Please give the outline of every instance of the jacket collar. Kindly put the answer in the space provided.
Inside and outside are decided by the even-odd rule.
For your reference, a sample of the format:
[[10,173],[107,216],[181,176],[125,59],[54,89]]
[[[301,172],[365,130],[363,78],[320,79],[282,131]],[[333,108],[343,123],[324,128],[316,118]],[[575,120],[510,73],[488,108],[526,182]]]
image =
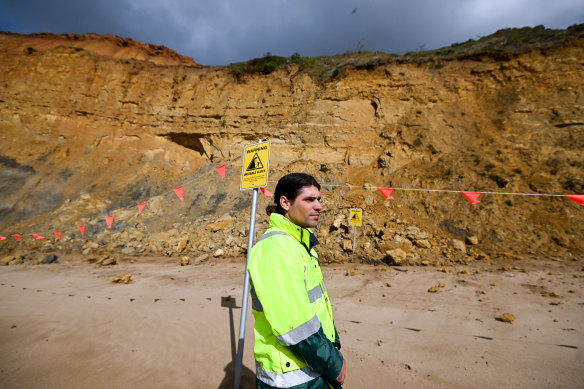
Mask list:
[[275,213],[270,214],[269,228],[277,228],[283,230],[289,234],[300,243],[304,245],[309,251],[314,247],[320,243],[315,236],[310,228],[305,229],[293,223],[288,219],[285,216]]

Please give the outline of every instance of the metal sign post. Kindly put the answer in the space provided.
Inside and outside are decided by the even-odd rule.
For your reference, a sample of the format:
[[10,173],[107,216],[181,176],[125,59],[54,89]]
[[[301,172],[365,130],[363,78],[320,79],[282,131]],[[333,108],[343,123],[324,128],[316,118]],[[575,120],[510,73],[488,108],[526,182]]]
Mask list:
[[356,226],[352,226],[354,227],[354,232],[353,247],[353,253],[354,255],[356,244]]
[[240,389],[240,381],[242,366],[243,352],[244,348],[245,332],[247,313],[249,281],[249,275],[247,271],[247,267],[254,238],[257,200],[258,188],[253,188],[252,207],[251,211],[249,229],[248,246],[246,258],[246,262],[244,282],[242,302],[241,310],[240,323],[235,372],[234,389]]
[[270,142],[264,142],[260,139],[257,144],[246,146],[244,152],[242,175],[240,190],[253,189],[252,201],[247,249],[243,292],[242,301],[236,363],[235,368],[234,389],[240,389],[240,384],[245,335],[249,289],[249,276],[247,268],[254,239],[258,191],[258,187],[267,186],[267,181],[269,160]]

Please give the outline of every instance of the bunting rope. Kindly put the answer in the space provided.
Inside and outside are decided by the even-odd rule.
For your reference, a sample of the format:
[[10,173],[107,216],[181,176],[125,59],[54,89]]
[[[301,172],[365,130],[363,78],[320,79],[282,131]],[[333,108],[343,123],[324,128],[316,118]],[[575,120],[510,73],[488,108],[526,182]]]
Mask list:
[[[584,206],[584,195],[549,194],[533,193],[503,192],[483,191],[485,192],[438,189],[412,188],[390,188],[366,185],[346,185],[322,184],[321,187],[332,188],[339,188],[379,190],[385,199],[395,199],[390,195],[394,190],[401,191],[435,192],[448,193],[460,193],[472,204],[481,203],[478,199],[479,195],[484,194],[522,196],[557,197],[565,197],[579,204]],[[154,196],[139,204],[131,206],[122,207],[112,211],[105,219],[106,224],[108,229],[111,229],[114,219],[113,213],[130,209],[137,205],[138,211],[138,215],[141,215],[146,205],[156,197],[164,196],[169,193],[173,192],[181,201],[184,201],[184,186],[195,182],[200,178],[198,177],[185,182],[185,184]],[[224,164],[214,169],[224,180],[226,173],[226,165]],[[264,187],[259,187],[264,197],[272,197],[275,195]],[[85,234],[85,224],[76,226],[83,238]],[[10,235],[18,241],[22,242],[24,235],[16,234]],[[32,232],[32,237],[36,240],[45,239],[45,237]],[[57,240],[61,240],[61,230],[53,231],[57,238]],[[0,236],[0,241],[7,240],[8,236]],[[273,184],[276,181],[268,181]]]
[[[152,202],[155,197],[162,197],[172,192],[182,201],[184,200],[183,191],[183,187],[189,184],[196,182],[200,177],[197,177],[185,182],[184,184],[176,188],[158,194],[150,197],[150,198],[139,204],[119,208],[112,210],[110,215],[108,215],[105,219],[108,229],[111,229],[114,219],[113,214],[136,207],[138,208],[138,215],[141,214],[148,203]],[[226,165],[224,164],[214,169],[224,180],[226,173]],[[68,229],[52,231],[59,241],[61,240],[61,233],[69,230]],[[78,225],[77,228],[83,238],[85,234],[85,225]],[[7,235],[12,237],[21,242],[24,235],[17,234]],[[32,233],[33,238],[36,240],[45,239],[45,237]],[[0,236],[0,241],[7,240],[8,236]]]
[[[321,184],[321,186],[326,187],[345,187],[350,188],[373,189],[388,189],[408,191],[414,191],[437,192],[458,193],[467,192],[469,191],[455,190],[432,189],[412,188],[387,188],[372,186],[368,186],[364,185],[360,186],[356,185],[335,185]],[[483,191],[479,192],[470,192],[473,193],[487,194],[506,195],[535,196],[559,197],[572,196],[579,196],[577,195],[551,194],[526,193],[510,192],[496,192]]]

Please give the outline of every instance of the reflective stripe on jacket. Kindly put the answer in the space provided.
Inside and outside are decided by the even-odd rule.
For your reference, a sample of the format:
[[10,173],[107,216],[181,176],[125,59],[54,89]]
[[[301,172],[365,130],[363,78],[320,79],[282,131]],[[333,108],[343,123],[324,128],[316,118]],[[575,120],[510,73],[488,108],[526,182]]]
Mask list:
[[298,387],[313,387],[317,379],[326,388],[325,380],[332,381],[338,377],[344,359],[333,343],[338,342],[338,335],[334,327],[332,309],[324,283],[316,252],[312,247],[316,240],[309,229],[304,229],[294,224],[282,215],[272,213],[269,228],[253,247],[248,264],[252,302],[252,310],[255,320],[254,331],[255,335],[254,354],[256,360],[257,378],[264,386],[281,388]]

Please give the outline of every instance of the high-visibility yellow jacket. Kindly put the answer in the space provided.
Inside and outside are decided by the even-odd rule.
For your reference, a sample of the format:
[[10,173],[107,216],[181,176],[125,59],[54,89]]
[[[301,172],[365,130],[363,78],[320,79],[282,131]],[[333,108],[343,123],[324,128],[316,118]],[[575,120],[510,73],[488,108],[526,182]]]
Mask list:
[[250,278],[250,291],[252,299],[252,310],[255,320],[254,330],[255,336],[254,352],[258,387],[295,388],[328,388],[327,381],[334,381],[340,373],[343,361],[337,332],[334,325],[331,304],[324,283],[316,252],[313,247],[318,242],[310,230],[299,227],[280,214],[273,213],[270,217],[269,228],[253,247],[249,258],[248,271]]

